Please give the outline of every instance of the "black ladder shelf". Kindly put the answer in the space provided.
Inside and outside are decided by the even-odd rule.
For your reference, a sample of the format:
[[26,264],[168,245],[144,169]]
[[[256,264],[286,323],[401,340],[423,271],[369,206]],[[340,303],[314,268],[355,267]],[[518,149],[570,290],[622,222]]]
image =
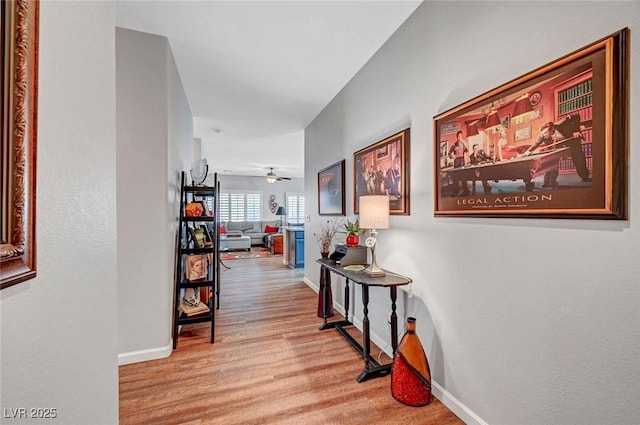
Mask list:
[[[220,271],[218,261],[218,251],[219,227],[218,223],[219,185],[215,173],[213,186],[201,186],[187,185],[186,173],[182,171],[181,182],[179,224],[178,235],[176,247],[176,267],[174,291],[173,330],[173,348],[176,348],[181,326],[206,322],[210,322],[211,326],[210,343],[214,343],[215,329],[215,310],[219,309],[220,281]],[[188,315],[183,309],[188,309],[185,304],[184,299],[189,288],[194,289],[193,293],[199,300],[204,292],[206,298],[199,301],[208,307],[204,312]],[[187,216],[187,205],[192,203],[201,203],[205,207],[202,216]],[[195,236],[195,229],[202,229],[204,246],[199,246]],[[203,264],[204,270],[191,270],[190,264],[199,264]]]

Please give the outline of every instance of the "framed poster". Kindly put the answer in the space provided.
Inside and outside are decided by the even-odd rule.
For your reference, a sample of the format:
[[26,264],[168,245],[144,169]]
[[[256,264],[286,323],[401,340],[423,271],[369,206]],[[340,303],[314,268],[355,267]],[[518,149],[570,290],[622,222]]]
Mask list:
[[[390,214],[403,215],[409,215],[409,147],[410,129],[408,128],[354,153],[354,214],[359,213],[359,197],[365,195],[388,195],[390,199]],[[447,131],[452,131],[451,128],[457,128],[454,123]],[[437,159],[440,153],[436,152]]]
[[318,172],[318,211],[319,215],[345,215],[345,161],[344,159],[323,169]]
[[37,145],[38,51],[39,29],[39,2],[24,0],[14,0],[0,3],[0,37],[3,54],[1,94],[2,102],[1,112],[3,125],[1,148],[0,207],[0,290],[32,278],[36,277],[36,246],[35,235],[36,213],[36,167]]
[[[628,28],[611,35],[434,117],[435,199],[433,214],[445,216],[529,217],[627,219],[628,83]],[[447,161],[442,161],[443,141],[447,144]],[[510,117],[508,124],[501,117]],[[459,128],[454,135],[451,128]]]

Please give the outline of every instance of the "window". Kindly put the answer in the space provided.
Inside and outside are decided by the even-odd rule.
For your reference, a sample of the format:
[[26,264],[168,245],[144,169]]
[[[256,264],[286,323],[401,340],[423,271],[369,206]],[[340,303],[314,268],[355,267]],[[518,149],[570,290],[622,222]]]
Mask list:
[[304,202],[305,198],[303,194],[290,193],[286,195],[287,203],[287,222],[293,224],[303,224],[305,219]]
[[261,221],[262,199],[262,192],[236,190],[233,192],[220,192],[220,208],[219,215],[221,221]]

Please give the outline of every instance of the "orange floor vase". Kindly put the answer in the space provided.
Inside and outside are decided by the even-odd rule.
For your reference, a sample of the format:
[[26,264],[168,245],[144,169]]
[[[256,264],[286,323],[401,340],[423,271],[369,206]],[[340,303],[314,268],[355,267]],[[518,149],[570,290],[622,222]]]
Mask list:
[[412,317],[407,317],[407,330],[400,343],[394,356],[391,373],[391,388],[392,396],[401,403],[411,406],[424,406],[432,402],[430,367],[427,358],[419,339],[415,332],[416,324],[416,319]]

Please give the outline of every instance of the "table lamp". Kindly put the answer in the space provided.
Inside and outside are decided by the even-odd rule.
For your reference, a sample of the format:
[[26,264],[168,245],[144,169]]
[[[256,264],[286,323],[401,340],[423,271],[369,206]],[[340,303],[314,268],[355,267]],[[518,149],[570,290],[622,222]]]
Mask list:
[[378,229],[385,229],[389,228],[389,197],[385,195],[368,195],[359,197],[359,214],[360,228],[369,229],[370,235],[365,241],[365,245],[371,249],[371,262],[370,266],[363,270],[363,273],[372,277],[378,277],[385,276],[385,272],[377,266],[375,255],[375,247],[377,240]]
[[284,232],[282,230],[284,226],[284,221],[283,217],[287,215],[287,213],[284,207],[283,206],[279,206],[277,210],[275,215],[280,216],[280,224],[279,231],[280,233]]

